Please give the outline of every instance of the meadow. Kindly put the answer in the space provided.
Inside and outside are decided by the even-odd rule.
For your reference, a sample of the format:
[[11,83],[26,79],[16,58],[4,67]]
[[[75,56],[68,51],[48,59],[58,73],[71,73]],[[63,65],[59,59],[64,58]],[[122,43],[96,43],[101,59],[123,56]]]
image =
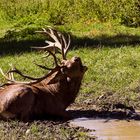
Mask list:
[[[127,107],[131,107],[135,109],[140,109],[140,11],[140,4],[138,0],[71,0],[29,0],[31,1],[23,0],[8,0],[8,2],[1,0],[0,3],[0,66],[4,72],[8,71],[10,67],[9,64],[12,64],[25,73],[37,77],[47,72],[40,69],[32,63],[35,62],[48,66],[50,66],[50,59],[42,59],[41,56],[44,55],[30,47],[35,46],[40,46],[44,45],[44,41],[47,37],[35,33],[36,30],[40,30],[47,25],[52,26],[66,34],[69,33],[71,36],[71,46],[68,54],[68,58],[75,56],[80,56],[85,65],[89,68],[83,80],[79,94],[76,100],[76,104],[81,105],[90,104],[90,106],[96,105],[98,108],[110,110],[111,106],[118,104],[122,104]],[[77,138],[85,139],[91,139],[86,135],[86,131],[81,128],[70,128],[65,122],[39,121],[25,124],[17,121],[9,121],[5,122],[1,121],[0,137],[4,140],[10,139],[79,139]],[[0,84],[6,81],[0,74]],[[23,80],[19,76],[15,75],[16,79]]]

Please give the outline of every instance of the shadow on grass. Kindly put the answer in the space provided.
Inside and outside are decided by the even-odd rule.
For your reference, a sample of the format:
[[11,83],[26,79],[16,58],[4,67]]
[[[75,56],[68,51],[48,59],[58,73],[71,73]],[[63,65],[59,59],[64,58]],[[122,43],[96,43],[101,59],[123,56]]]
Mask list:
[[109,36],[105,35],[94,37],[96,38],[82,37],[80,38],[76,37],[72,37],[74,38],[73,40],[73,44],[77,46],[87,46],[92,48],[105,47],[110,47],[114,48],[119,47],[126,46],[130,45],[135,46],[139,44],[140,44],[140,36],[135,35],[120,34],[113,36]]
[[45,45],[44,40],[31,40],[15,41],[17,40],[9,41],[1,41],[0,39],[0,55],[5,55],[9,54],[7,55],[12,55],[20,53],[29,52],[34,51],[32,50],[35,50],[30,47],[37,46],[43,46]]
[[32,51],[33,49],[30,48],[33,46],[44,46],[45,44],[44,40],[45,40],[43,36],[39,34],[36,34],[35,32],[37,29],[33,27],[34,28],[29,27],[31,28],[27,28],[19,30],[19,31],[15,29],[8,30],[2,38],[0,38],[0,55],[11,55],[19,53],[28,52]]
[[[98,36],[94,38],[84,37],[77,37],[73,35],[72,34],[71,40],[72,40],[71,44],[72,48],[88,47],[93,48],[107,47],[111,47],[113,48],[126,46],[131,45],[135,47],[135,46],[140,44],[140,36],[135,35],[119,34],[120,35],[112,36],[105,36],[107,35],[102,36]],[[8,54],[12,55],[18,53],[26,52],[30,52],[31,50],[30,46],[44,46],[46,45],[44,41],[45,40],[44,38],[38,39],[40,38],[34,39],[31,38],[30,40],[26,39],[26,40],[17,41],[13,39],[7,39],[7,36],[4,36],[6,37],[0,39],[0,55],[4,55]]]

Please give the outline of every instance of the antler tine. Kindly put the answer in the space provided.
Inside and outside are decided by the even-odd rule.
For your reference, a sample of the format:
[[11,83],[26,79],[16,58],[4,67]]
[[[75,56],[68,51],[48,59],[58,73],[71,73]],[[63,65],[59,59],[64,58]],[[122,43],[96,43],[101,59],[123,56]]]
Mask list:
[[0,67],[0,72],[4,78],[8,81],[12,83],[16,81],[11,79],[6,75],[6,73],[5,75],[3,71]]
[[[59,32],[54,29],[50,28],[47,29],[50,31],[50,32],[49,36],[55,41],[54,46],[55,47],[57,47],[61,50],[62,47],[61,40],[58,39],[60,39],[60,35],[61,35]],[[47,41],[45,42],[49,43],[50,41],[49,42]]]
[[35,79],[32,81],[27,82],[26,80],[26,82],[22,81],[24,82],[18,81],[17,81],[10,79],[7,75],[6,77],[6,73],[5,75],[3,71],[0,67],[0,72],[2,75],[8,82],[0,85],[0,87],[7,86],[5,85],[18,84],[33,84],[37,83],[46,78],[50,76],[55,70],[53,69],[50,73],[46,74],[41,77],[37,78],[32,78],[28,76],[23,74],[18,70],[16,69],[17,70],[12,70],[8,72],[11,73],[9,72],[13,73],[14,72],[20,75],[25,78],[31,79]]
[[[1,85],[0,86],[0,87],[4,87],[3,86],[17,83],[21,84],[25,83],[23,84],[29,84],[31,82],[24,82],[13,80],[15,79],[11,77],[11,74],[9,78],[6,74],[5,75],[2,69],[0,67],[0,72],[2,75],[8,82]],[[8,74],[8,73],[7,72],[7,74]]]
[[68,42],[66,42],[66,40],[64,36],[62,34],[62,38],[64,46],[62,49],[63,53],[62,51],[63,59],[66,59],[66,55],[68,51],[70,44],[70,35],[68,35]]
[[30,84],[28,85],[33,84],[34,84],[39,82],[53,74],[53,73],[57,70],[53,69],[48,73],[42,76],[43,77],[35,78],[31,77],[26,75],[22,73],[17,69],[16,69],[9,71],[9,73],[13,73],[14,72],[25,78],[27,78],[31,80],[33,81],[30,81],[25,82],[15,81],[14,79],[14,81],[8,78],[4,73],[0,67],[0,71],[5,78],[7,80],[11,82],[9,83],[3,84],[1,87],[5,85],[11,84],[14,83],[18,84],[16,83],[21,84]]
[[71,40],[70,39],[70,35],[68,35],[68,40],[67,42],[65,36],[61,33],[54,29],[49,26],[48,25],[48,29],[42,28],[42,31],[36,31],[40,33],[44,33],[51,37],[54,41],[54,42],[46,40],[45,42],[49,45],[42,47],[31,47],[33,48],[43,50],[50,51],[54,50],[53,51],[55,50],[56,51],[58,50],[56,49],[61,50],[62,56],[63,59],[66,60],[66,55],[70,45]]
[[12,73],[16,73],[20,75],[21,76],[26,79],[26,78],[32,80],[37,80],[39,78],[35,78],[24,74],[19,70],[16,68],[13,69],[7,72],[9,73],[6,74]]
[[55,42],[52,42],[47,40],[44,42],[48,44],[49,45],[42,47],[31,47],[33,48],[43,50],[49,50],[55,47],[56,48],[60,49],[61,51],[61,44],[59,39],[59,35],[58,31],[55,30],[50,27],[48,27],[48,31],[44,28],[42,28],[42,31],[37,31],[35,32],[42,33],[49,35]]
[[51,68],[49,68],[43,65],[42,65],[35,63],[34,62],[35,65],[43,69],[48,70],[54,70]]
[[68,40],[67,47],[67,51],[68,51],[71,41],[71,37],[68,33]]
[[70,35],[68,35],[68,40],[67,47],[65,49],[65,56],[67,54],[71,41]]
[[42,28],[43,32],[44,33],[45,33],[51,37],[55,42],[48,41],[46,40],[45,42],[50,45],[46,46],[46,48],[49,47],[59,47],[57,48],[61,49],[61,44],[59,39],[59,35],[60,33],[54,29],[52,29],[49,25],[48,27],[48,31],[44,28]]
[[[68,35],[68,42],[66,42],[66,40],[63,34],[55,30],[56,29],[49,28],[50,34],[49,34],[51,37],[52,38],[57,42],[54,43],[54,47],[58,47],[61,51],[63,59],[66,59],[66,55],[70,45],[71,40],[70,39],[70,35]],[[49,44],[50,42],[51,41],[47,41],[45,42]],[[60,45],[57,45],[58,44]]]
[[47,52],[51,55],[52,55],[55,63],[56,67],[60,67],[59,66],[55,53],[52,53],[52,52],[48,50]]
[[[46,52],[50,54],[42,57],[49,57],[47,56],[52,55],[55,63],[56,67],[60,67],[59,66],[57,59],[54,52],[53,54],[51,51],[48,51]],[[38,63],[34,63],[34,64],[43,69],[48,70],[53,70],[55,68],[49,68],[43,65],[37,64]]]
[[63,35],[64,34],[62,34],[54,29],[50,28],[49,27],[51,37],[55,40],[54,48],[55,47],[56,47],[61,50],[63,60],[64,59],[66,59],[65,52],[65,48],[67,45],[66,41]]
[[[14,74],[12,73],[7,73],[8,77],[12,80],[15,81],[14,76]],[[14,68],[13,64],[9,64],[9,65],[11,68],[12,71]]]

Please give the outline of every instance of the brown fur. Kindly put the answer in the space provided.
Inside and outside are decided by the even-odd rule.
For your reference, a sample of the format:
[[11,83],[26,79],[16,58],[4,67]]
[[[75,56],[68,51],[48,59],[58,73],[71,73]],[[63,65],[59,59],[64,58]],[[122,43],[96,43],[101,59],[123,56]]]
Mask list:
[[52,75],[43,80],[38,83],[32,84],[15,84],[6,86],[2,89],[0,89],[0,116],[4,119],[10,119],[17,118],[21,120],[25,121],[29,120],[33,118],[51,115],[63,117],[68,117],[68,116],[65,110],[71,103],[73,103],[76,97],[80,87],[82,78],[84,74],[87,69],[87,67],[82,65],[81,59],[77,57],[74,57],[70,60],[64,60],[62,63],[64,67],[60,69],[58,68],[57,68]]

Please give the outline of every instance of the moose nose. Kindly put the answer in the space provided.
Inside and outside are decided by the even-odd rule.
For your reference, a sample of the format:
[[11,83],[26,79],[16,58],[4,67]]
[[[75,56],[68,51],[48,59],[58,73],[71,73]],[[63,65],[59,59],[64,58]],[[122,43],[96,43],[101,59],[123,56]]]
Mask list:
[[80,61],[80,58],[78,57],[74,57],[73,59],[76,63],[76,61]]

